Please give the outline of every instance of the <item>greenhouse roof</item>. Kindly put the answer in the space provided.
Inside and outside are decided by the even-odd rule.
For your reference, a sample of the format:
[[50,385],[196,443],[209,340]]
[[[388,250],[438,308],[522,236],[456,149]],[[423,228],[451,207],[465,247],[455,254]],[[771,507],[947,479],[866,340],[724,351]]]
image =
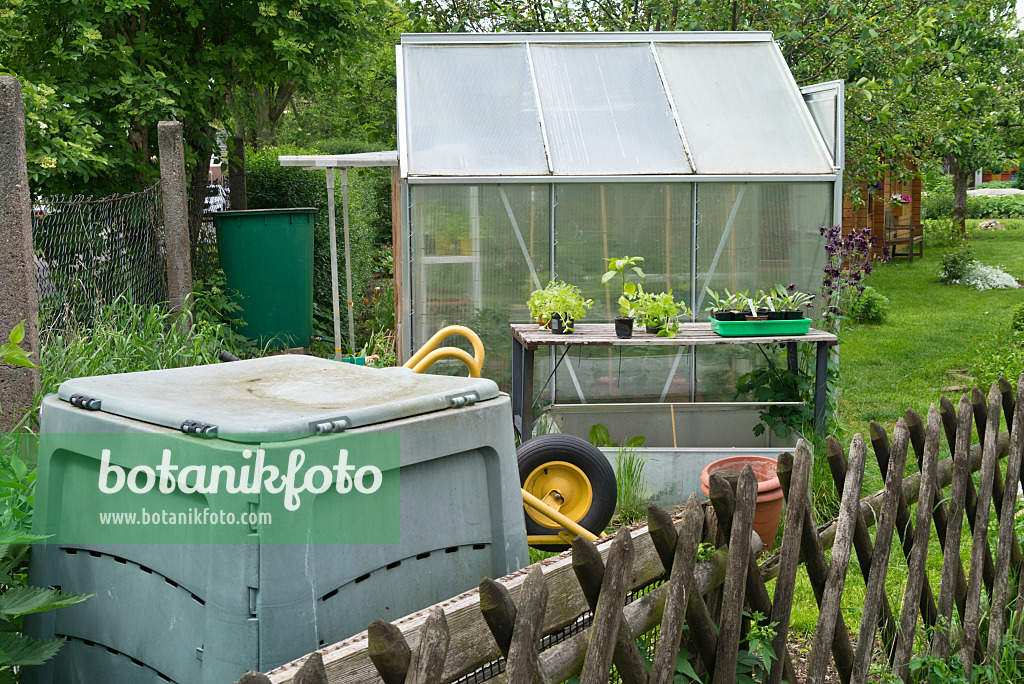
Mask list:
[[835,147],[835,121],[842,104],[833,102],[813,115],[769,32],[665,32],[661,33],[558,33],[404,34],[398,50],[398,130],[400,165],[404,176],[450,177],[485,176],[568,177],[674,175],[833,175],[841,165]]

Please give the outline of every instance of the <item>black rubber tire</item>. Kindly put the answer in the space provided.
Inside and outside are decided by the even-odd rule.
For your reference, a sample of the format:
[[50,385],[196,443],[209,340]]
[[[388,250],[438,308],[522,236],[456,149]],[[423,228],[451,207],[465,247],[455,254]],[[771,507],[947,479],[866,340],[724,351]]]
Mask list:
[[[581,526],[597,535],[603,532],[614,514],[617,498],[617,490],[615,472],[607,458],[599,449],[583,439],[568,434],[550,434],[534,437],[517,448],[517,458],[521,485],[525,484],[529,475],[544,464],[553,461],[565,461],[578,467],[588,479],[592,492],[592,502],[585,514],[578,522]],[[527,535],[546,535],[555,534],[562,528],[548,528],[538,523],[524,510]],[[559,552],[565,550],[566,545],[534,545],[538,550]]]

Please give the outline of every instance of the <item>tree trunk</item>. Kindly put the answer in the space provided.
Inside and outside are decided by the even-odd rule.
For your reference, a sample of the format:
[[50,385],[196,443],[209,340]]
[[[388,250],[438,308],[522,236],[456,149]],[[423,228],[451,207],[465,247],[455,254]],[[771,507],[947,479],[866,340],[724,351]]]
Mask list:
[[954,196],[953,217],[954,224],[958,227],[962,237],[966,238],[966,208],[967,184],[969,177],[969,172],[962,169],[957,158],[952,154],[946,154],[943,160],[952,176]]

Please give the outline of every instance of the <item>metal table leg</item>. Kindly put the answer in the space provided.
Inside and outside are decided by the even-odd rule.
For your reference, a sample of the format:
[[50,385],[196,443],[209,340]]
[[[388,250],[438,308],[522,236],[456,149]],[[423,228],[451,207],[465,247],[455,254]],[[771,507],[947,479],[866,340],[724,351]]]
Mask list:
[[533,375],[534,365],[534,351],[524,348],[518,339],[513,338],[512,363],[512,406],[514,426],[519,433],[523,443],[532,436]]
[[814,407],[814,418],[817,434],[824,439],[827,429],[826,406],[827,399],[826,394],[826,388],[828,353],[828,342],[820,341],[816,343],[816,361]]

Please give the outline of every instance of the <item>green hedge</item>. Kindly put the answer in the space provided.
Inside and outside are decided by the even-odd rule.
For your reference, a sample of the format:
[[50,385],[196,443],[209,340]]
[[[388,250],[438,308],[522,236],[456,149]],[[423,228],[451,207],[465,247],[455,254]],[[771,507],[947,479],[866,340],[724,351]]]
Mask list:
[[[278,155],[323,154],[337,152],[290,146],[280,146],[246,150],[247,196],[249,209],[300,207],[317,207],[314,241],[314,311],[316,329],[331,331],[331,285],[328,208],[325,173],[279,166]],[[386,232],[386,244],[390,244],[390,210],[381,211],[380,193],[381,177],[387,178],[388,169],[349,170],[349,216],[353,295],[357,322],[357,348],[368,339],[363,322],[373,317],[368,294],[373,268],[372,254],[375,245],[383,242]],[[342,300],[343,338],[347,338],[344,309],[345,301],[345,262],[342,235],[342,197],[339,174],[335,195],[338,256],[339,288]]]
[[[966,219],[1018,218],[1024,218],[1024,195],[1005,195],[989,197],[980,196],[976,197],[968,195],[966,206]],[[935,193],[922,197],[922,219],[951,218],[953,211],[953,195],[949,193]]]

